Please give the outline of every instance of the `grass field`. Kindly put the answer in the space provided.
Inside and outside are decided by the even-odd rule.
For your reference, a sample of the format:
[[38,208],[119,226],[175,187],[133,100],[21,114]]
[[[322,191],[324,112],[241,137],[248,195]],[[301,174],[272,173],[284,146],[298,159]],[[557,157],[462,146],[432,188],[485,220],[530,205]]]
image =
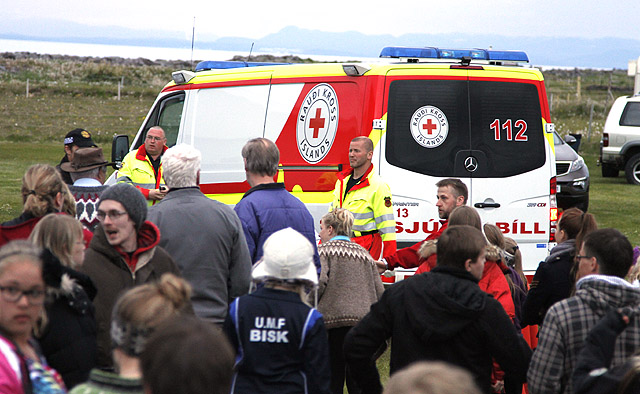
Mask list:
[[[106,60],[88,62],[39,59],[14,59],[0,58],[0,109],[3,114],[0,120],[0,223],[21,214],[21,204],[19,193],[21,176],[28,166],[35,163],[57,164],[62,157],[62,140],[65,133],[76,127],[82,127],[91,131],[96,142],[101,145],[109,158],[111,140],[116,133],[134,136],[161,88],[170,78],[171,68],[156,65],[140,66],[113,64]],[[598,146],[607,112],[615,97],[632,93],[633,81],[624,70],[605,71],[583,70],[552,70],[544,73],[553,121],[560,134],[579,133],[583,135],[581,152],[591,172],[591,195],[590,212],[595,215],[600,226],[617,227],[628,236],[634,245],[640,244],[640,236],[634,220],[640,198],[639,188],[626,184],[623,177],[602,179],[597,163]],[[124,81],[118,101],[118,82]],[[30,91],[27,97],[27,83]]]
[[[108,61],[87,61],[0,58],[0,134],[0,222],[12,219],[21,213],[20,187],[22,174],[29,165],[37,163],[57,164],[63,155],[62,142],[65,133],[74,128],[81,127],[91,131],[95,141],[103,147],[106,158],[110,157],[111,141],[114,134],[134,136],[158,93],[174,69],[157,65],[137,66],[114,64]],[[640,244],[640,235],[635,221],[640,203],[640,188],[626,183],[624,177],[602,179],[600,169],[596,164],[599,140],[607,113],[615,97],[632,93],[633,81],[624,70],[605,71],[583,70],[562,71],[554,70],[544,73],[553,121],[559,134],[578,133],[583,135],[581,152],[591,172],[590,211],[596,218],[600,227],[616,227],[626,234],[634,245]],[[385,353],[377,363],[384,381],[387,377],[389,355]],[[118,81],[124,82],[118,99]]]

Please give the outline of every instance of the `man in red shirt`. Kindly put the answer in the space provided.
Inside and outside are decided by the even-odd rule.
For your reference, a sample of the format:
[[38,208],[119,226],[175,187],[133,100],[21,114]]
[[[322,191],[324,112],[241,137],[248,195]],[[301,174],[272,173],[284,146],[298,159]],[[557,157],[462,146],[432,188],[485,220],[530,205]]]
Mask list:
[[420,258],[417,252],[424,241],[435,239],[439,238],[443,231],[446,229],[450,213],[457,207],[462,205],[466,205],[468,197],[468,191],[467,187],[460,179],[452,178],[446,178],[436,183],[437,189],[437,206],[441,225],[437,232],[432,233],[424,240],[409,247],[398,250],[396,253],[387,256],[376,263],[381,274],[386,270],[392,270],[397,267],[410,268],[416,268],[425,263],[429,264],[431,267],[435,266],[435,254],[429,258]]

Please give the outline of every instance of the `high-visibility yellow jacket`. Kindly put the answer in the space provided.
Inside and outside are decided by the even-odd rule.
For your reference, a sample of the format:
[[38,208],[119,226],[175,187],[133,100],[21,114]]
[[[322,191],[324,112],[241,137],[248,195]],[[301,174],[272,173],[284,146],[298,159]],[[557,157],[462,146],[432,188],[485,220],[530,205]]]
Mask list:
[[353,170],[351,168],[338,174],[338,178],[334,192],[334,199],[330,209],[341,207],[349,210],[354,216],[353,232],[355,237],[378,232],[384,244],[385,251],[396,251],[396,239],[394,214],[392,205],[390,188],[378,175],[373,173],[373,163],[358,183],[351,188],[345,196],[345,191],[348,181],[353,174]]
[[[162,164],[160,164],[157,175],[146,153],[145,145],[143,144],[135,151],[130,152],[123,158],[122,166],[118,171],[117,182],[126,182],[131,184],[140,190],[144,196],[148,201],[148,205],[152,205],[156,202],[153,200],[149,200],[149,189],[158,189],[160,185],[165,184],[162,174]],[[165,145],[163,152],[168,149]]]

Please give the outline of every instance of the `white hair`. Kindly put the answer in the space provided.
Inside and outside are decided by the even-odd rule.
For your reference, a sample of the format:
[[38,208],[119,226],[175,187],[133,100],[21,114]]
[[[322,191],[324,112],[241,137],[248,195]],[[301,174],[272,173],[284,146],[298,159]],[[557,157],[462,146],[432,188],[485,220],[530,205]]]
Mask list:
[[197,186],[197,177],[201,164],[201,154],[199,150],[190,145],[184,144],[178,144],[164,152],[162,157],[163,175],[166,185],[170,188],[176,188]]

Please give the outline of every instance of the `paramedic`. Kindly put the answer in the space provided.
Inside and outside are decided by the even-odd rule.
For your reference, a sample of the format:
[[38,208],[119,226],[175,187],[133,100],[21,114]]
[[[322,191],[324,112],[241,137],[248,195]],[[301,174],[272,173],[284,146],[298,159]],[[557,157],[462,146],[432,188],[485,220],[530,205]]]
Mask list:
[[160,126],[155,126],[150,128],[147,132],[144,144],[134,151],[129,152],[123,160],[121,169],[119,170],[117,181],[130,183],[138,189],[148,201],[148,205],[153,205],[157,201],[163,199],[167,191],[162,174],[161,156],[166,150],[166,139],[164,130]]
[[389,186],[373,171],[372,159],[374,146],[372,140],[367,137],[359,136],[352,140],[349,147],[349,156],[350,168],[338,174],[338,178],[334,192],[334,199],[330,209],[345,208],[354,214],[353,241],[361,245],[368,250],[372,257],[377,260],[382,255],[386,256],[396,252],[396,245],[395,222]]
[[423,265],[421,272],[428,271],[436,265],[435,256],[428,258],[421,258],[418,254],[418,250],[424,241],[437,239],[447,227],[449,216],[454,209],[459,206],[466,205],[468,197],[468,188],[462,181],[456,178],[447,178],[436,183],[437,189],[437,206],[441,225],[437,232],[429,234],[426,239],[413,245],[413,246],[401,249],[394,253],[377,262],[378,268],[381,273],[387,270],[392,270],[397,267],[410,268],[415,268]]

